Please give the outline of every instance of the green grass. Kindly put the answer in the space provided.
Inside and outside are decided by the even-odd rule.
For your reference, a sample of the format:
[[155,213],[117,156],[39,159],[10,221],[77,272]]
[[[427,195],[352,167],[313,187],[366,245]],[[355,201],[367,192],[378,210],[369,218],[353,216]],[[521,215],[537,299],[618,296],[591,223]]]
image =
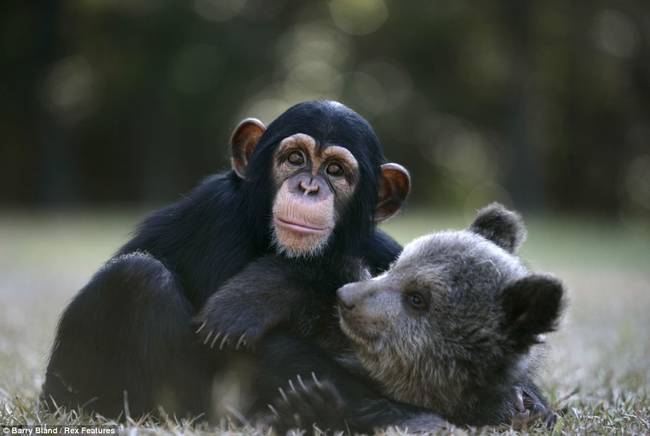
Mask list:
[[[570,289],[570,309],[560,331],[549,337],[550,349],[545,367],[540,376],[540,383],[562,416],[553,430],[558,434],[589,433],[650,433],[650,232],[639,223],[590,220],[573,217],[547,216],[528,218],[529,238],[521,253],[534,270],[551,272],[562,278]],[[81,424],[108,423],[100,418],[72,413],[53,415],[39,410],[36,401],[43,378],[44,368],[58,317],[66,303],[91,275],[128,237],[141,213],[93,212],[29,214],[12,213],[0,215],[0,424]],[[407,211],[403,216],[389,222],[384,228],[402,242],[432,231],[466,226],[471,217]],[[200,434],[210,432],[209,426],[171,420],[164,422],[130,422],[121,428],[129,431]],[[512,432],[506,428],[497,428],[489,432]],[[533,427],[531,432],[545,432],[541,427]],[[249,432],[253,430],[232,428],[234,432]],[[228,430],[226,423],[219,429]]]

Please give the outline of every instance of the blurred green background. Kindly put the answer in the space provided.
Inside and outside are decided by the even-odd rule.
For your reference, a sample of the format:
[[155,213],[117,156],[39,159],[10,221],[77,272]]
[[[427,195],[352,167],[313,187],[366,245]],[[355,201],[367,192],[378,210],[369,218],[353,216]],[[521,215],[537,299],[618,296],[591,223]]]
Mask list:
[[306,99],[329,98],[343,101],[369,119],[379,133],[388,157],[409,167],[415,180],[411,204],[433,209],[472,210],[496,199],[526,211],[556,211],[605,216],[621,221],[650,216],[650,4],[646,1],[537,1],[499,0],[494,2],[365,0],[300,1],[296,0],[85,0],[71,1],[4,1],[0,15],[0,124],[1,150],[0,195],[2,207],[128,206],[169,202],[196,184],[199,179],[228,166],[227,141],[231,130],[242,117],[253,116],[268,122],[292,104]]

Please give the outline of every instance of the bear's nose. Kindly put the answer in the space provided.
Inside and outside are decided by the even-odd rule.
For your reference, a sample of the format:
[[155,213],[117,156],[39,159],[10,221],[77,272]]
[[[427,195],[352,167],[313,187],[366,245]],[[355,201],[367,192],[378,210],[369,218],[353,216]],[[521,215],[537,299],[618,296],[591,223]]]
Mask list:
[[354,288],[354,284],[348,284],[338,289],[337,293],[338,303],[340,307],[346,310],[352,310],[355,306],[356,301],[357,299],[355,295]]

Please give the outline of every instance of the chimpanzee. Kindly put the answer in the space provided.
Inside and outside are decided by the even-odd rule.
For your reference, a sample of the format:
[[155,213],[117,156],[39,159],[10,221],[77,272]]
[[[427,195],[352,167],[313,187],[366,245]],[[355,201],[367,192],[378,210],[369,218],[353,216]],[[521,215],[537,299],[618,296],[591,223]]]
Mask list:
[[[107,262],[75,297],[61,316],[41,396],[51,406],[84,407],[112,418],[126,412],[135,417],[161,408],[178,416],[205,414],[210,402],[211,380],[232,354],[215,352],[197,341],[192,320],[210,296],[219,292],[220,286],[259,256],[272,255],[319,273],[326,280],[319,286],[334,295],[337,288],[349,280],[351,258],[366,265],[373,274],[385,270],[402,249],[396,242],[376,228],[376,223],[398,212],[411,187],[408,172],[401,166],[386,162],[379,142],[371,126],[359,115],[340,103],[329,101],[309,101],[292,106],[267,127],[254,118],[242,121],[232,135],[232,170],[208,178],[181,200],[150,215],[139,227],[134,237]],[[268,367],[278,360],[289,361],[303,352],[301,343],[282,333],[264,343],[259,360],[268,379],[284,382],[295,369]],[[219,338],[232,347],[241,338]]]

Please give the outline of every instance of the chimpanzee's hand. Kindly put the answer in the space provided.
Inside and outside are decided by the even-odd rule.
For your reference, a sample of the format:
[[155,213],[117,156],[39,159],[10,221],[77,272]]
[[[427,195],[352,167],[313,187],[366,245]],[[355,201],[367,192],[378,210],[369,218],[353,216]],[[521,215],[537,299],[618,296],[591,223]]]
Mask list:
[[279,389],[280,394],[273,403],[268,406],[272,413],[269,424],[280,434],[284,434],[291,429],[305,429],[310,430],[315,426],[322,431],[333,430],[345,430],[344,413],[344,403],[335,385],[328,381],[319,381],[312,372],[311,379],[304,379],[300,375],[294,380],[290,380],[287,389]]
[[221,350],[225,348],[234,349],[252,349],[268,330],[274,326],[285,317],[282,308],[270,307],[264,302],[259,299],[245,298],[246,294],[233,288],[227,288],[217,292],[210,297],[198,315],[194,318],[195,330],[201,342],[208,347]]
[[557,415],[551,410],[547,406],[533,391],[521,386],[515,386],[515,412],[512,419],[512,427],[517,430],[525,429],[538,420],[542,419],[547,428],[552,428],[557,420]]

